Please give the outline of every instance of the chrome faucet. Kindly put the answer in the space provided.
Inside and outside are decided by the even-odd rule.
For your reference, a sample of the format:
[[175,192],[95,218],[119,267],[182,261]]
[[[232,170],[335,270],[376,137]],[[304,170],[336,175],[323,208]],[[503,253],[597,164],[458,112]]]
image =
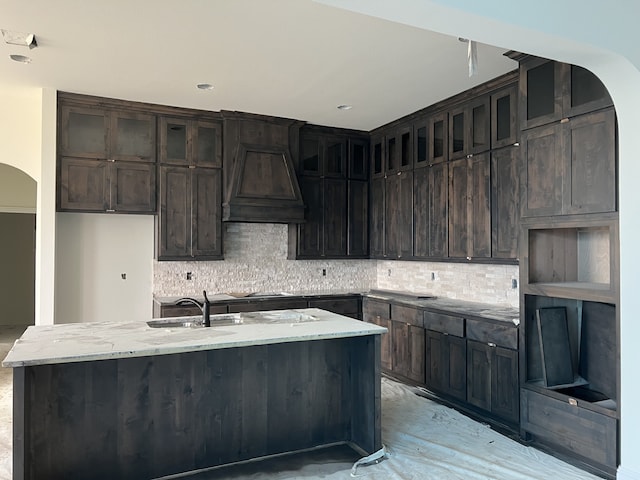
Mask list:
[[206,290],[203,290],[204,301],[202,303],[195,299],[188,297],[182,298],[175,302],[175,305],[180,305],[185,303],[189,303],[193,304],[197,306],[201,309],[202,313],[202,323],[204,327],[210,327],[210,303],[207,296]]

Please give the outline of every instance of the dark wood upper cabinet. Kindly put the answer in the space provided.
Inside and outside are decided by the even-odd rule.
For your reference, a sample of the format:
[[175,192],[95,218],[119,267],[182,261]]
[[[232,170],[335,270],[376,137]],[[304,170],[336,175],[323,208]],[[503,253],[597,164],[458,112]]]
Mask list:
[[348,245],[347,256],[352,257],[359,257],[366,258],[369,254],[369,185],[369,181],[355,180],[348,180],[348,213],[347,217],[348,239]]
[[185,165],[220,168],[222,164],[222,127],[220,123],[204,120],[182,118],[160,117],[160,163],[164,164]]
[[601,212],[612,212],[617,210],[616,193],[616,117],[613,108],[607,109],[571,118],[569,122],[563,123],[563,149],[562,156],[565,160],[564,185],[564,212],[568,214],[577,214]]
[[560,63],[537,58],[520,65],[520,79],[519,83],[520,93],[520,126],[522,130],[561,120],[563,103],[562,98],[562,67]]
[[491,257],[490,161],[489,154],[485,153],[468,158],[453,161],[449,163],[449,256],[468,259]]
[[411,125],[396,127],[385,135],[385,172],[387,175],[412,169],[414,160],[413,157],[413,129]]
[[391,259],[408,259],[412,257],[413,251],[413,172],[402,171],[386,176],[385,183],[384,246],[384,257]]
[[372,178],[371,183],[370,216],[369,214],[370,224],[370,254],[372,258],[384,258],[385,254],[385,224],[386,218],[385,211],[386,185],[385,178]]
[[613,105],[605,86],[594,74],[579,66],[562,63],[535,57],[528,57],[520,63],[520,122],[522,130],[543,125]]
[[517,105],[518,107],[518,96],[517,85],[512,85],[491,94],[491,148],[494,149],[512,145],[518,141],[519,134]]
[[449,115],[449,159],[452,160],[487,151],[490,147],[490,104],[488,96],[483,95],[450,110]]
[[492,237],[491,246],[492,258],[505,258],[509,259],[518,258],[518,245],[520,217],[519,158],[520,149],[516,146],[512,146],[491,151],[491,233]]
[[59,150],[61,155],[106,160],[113,160],[151,162],[156,162],[156,119],[154,115],[132,112],[110,110],[98,107],[86,107],[61,105],[59,131],[60,146]]
[[428,131],[429,133],[428,117],[425,116],[415,121],[414,126],[414,143],[413,147],[414,163],[414,168],[417,168],[429,165],[429,152]]
[[98,161],[91,159],[67,157],[63,157],[58,159],[58,175],[57,194],[58,211],[75,211],[98,212],[105,211],[110,208],[110,176],[109,171],[110,163],[105,161]]
[[348,143],[349,152],[348,159],[348,178],[355,180],[369,180],[369,141],[365,138],[349,138]]
[[449,136],[448,117],[447,112],[441,112],[429,116],[428,125],[428,160],[430,164],[443,162],[448,160],[449,156],[448,141]]
[[[135,213],[156,213],[156,115],[103,106],[104,102],[93,102],[74,95],[60,94],[59,98],[57,184],[57,209],[64,211]],[[67,96],[82,100],[76,103],[68,100]]]
[[606,88],[597,76],[588,70],[576,65],[563,64],[563,77],[562,81],[564,86],[563,103],[563,111],[565,116],[570,117],[613,105],[612,100]]
[[448,198],[447,194],[448,188],[448,163],[439,163],[426,168],[415,168],[414,173],[414,204],[413,208],[414,214],[414,244],[414,258],[445,258],[448,254],[447,236],[448,226],[447,206]]
[[160,211],[156,221],[156,259],[161,260],[213,260],[222,258],[221,188],[221,169],[194,168],[166,165],[160,165],[159,193],[160,199]]
[[368,140],[363,133],[332,128],[309,125],[302,127],[300,134],[300,186],[305,203],[305,222],[298,225],[289,225],[289,258],[368,258],[368,182],[362,178],[368,178]]
[[218,120],[196,117],[162,116],[159,121],[160,139],[159,198],[160,206],[156,224],[156,257],[159,261],[172,260],[215,260],[223,258],[222,237],[222,124]]
[[377,178],[384,177],[385,171],[384,159],[386,155],[384,136],[376,135],[371,137],[370,157],[371,155],[371,178]]
[[521,171],[522,199],[522,217],[605,212],[616,212],[616,123],[614,110],[609,108],[569,119],[565,121],[523,131],[521,141],[523,149]]

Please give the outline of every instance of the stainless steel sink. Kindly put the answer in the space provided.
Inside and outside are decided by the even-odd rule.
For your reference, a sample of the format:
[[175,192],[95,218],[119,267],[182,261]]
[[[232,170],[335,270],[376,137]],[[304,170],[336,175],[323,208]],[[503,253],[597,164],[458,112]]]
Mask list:
[[[226,326],[248,324],[274,324],[297,323],[317,321],[317,317],[303,313],[290,310],[284,310],[280,311],[248,312],[228,314],[219,314],[210,316],[211,327]],[[174,318],[166,318],[147,321],[148,326],[154,328],[203,328],[202,317],[176,317]]]

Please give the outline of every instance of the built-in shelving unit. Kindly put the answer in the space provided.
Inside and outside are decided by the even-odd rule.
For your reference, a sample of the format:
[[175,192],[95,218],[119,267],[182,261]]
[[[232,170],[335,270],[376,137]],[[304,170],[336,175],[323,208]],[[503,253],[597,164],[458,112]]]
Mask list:
[[618,434],[620,386],[619,330],[619,245],[616,180],[617,176],[615,112],[606,89],[594,75],[579,67],[524,55],[512,54],[520,63],[520,122],[522,150],[520,160],[521,212],[520,259],[520,368],[521,388],[520,425],[522,438],[607,477],[614,478],[618,464]]

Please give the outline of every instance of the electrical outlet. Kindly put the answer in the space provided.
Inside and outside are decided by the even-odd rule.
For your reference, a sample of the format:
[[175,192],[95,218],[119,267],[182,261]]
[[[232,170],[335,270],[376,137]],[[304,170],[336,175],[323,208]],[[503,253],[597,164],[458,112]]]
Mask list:
[[392,270],[390,269],[388,269],[388,275],[390,278],[392,274]]
[[126,275],[126,273],[122,273],[121,276],[122,279],[125,280],[126,280],[127,273]]
[[518,283],[517,279],[512,279],[512,289],[514,289],[518,288]]
[[323,268],[322,271],[322,276],[326,276],[326,268]]
[[192,280],[192,272],[186,272],[186,279],[188,280]]
[[435,281],[436,277],[435,272],[431,272],[431,280],[434,281]]

